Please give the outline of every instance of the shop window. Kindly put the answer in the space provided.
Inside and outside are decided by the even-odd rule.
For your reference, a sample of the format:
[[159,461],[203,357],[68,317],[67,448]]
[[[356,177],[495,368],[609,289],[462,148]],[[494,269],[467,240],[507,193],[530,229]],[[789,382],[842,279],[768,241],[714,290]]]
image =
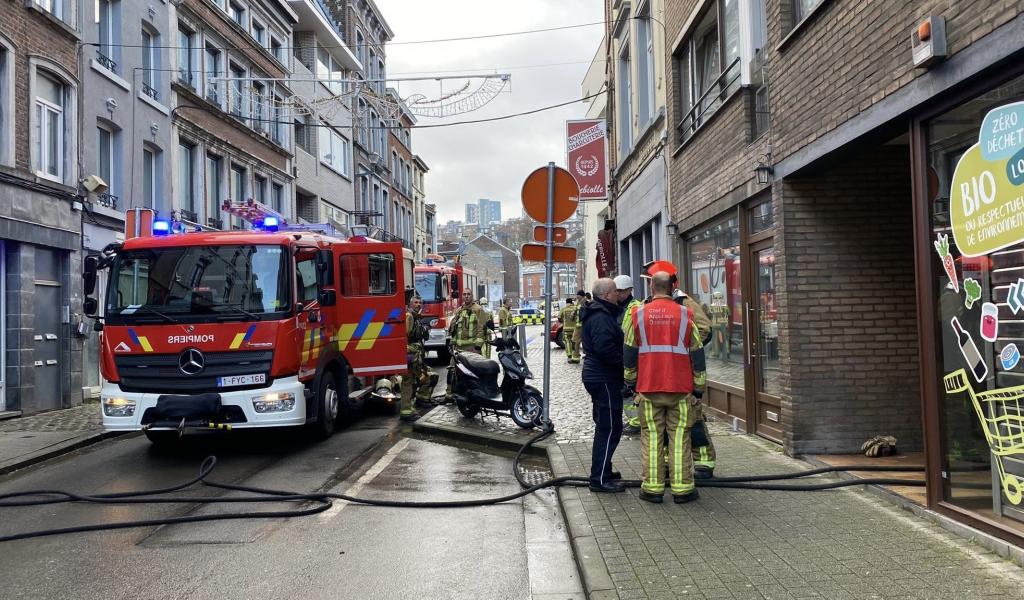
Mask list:
[[929,121],[926,125],[927,197],[931,221],[931,273],[935,297],[937,381],[943,466],[944,501],[1024,530],[1024,379],[1024,363],[1019,359],[1024,346],[1024,218],[1017,183],[1023,170],[1015,168],[1024,150],[1018,130],[1024,127],[1023,105],[1007,106],[1024,100],[1024,77],[1020,77]]
[[705,352],[708,362],[708,376],[710,380],[741,389],[744,387],[744,343],[743,318],[744,302],[742,293],[740,233],[738,220],[733,216],[719,221],[689,236],[686,241],[688,262],[686,266],[686,280],[680,282],[686,292],[699,303],[702,309],[712,322],[712,338],[707,345]]
[[749,234],[752,235],[772,229],[774,225],[772,200],[768,200],[751,208],[749,212]]

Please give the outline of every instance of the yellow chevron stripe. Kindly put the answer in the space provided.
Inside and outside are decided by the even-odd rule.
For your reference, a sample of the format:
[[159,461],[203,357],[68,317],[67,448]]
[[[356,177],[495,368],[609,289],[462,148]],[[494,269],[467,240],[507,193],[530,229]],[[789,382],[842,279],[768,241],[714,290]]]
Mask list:
[[352,339],[352,337],[358,326],[358,323],[350,323],[341,325],[337,336],[337,343],[340,351],[344,351]]
[[138,336],[139,342],[145,352],[153,352],[153,349],[147,337],[143,336]]
[[361,350],[372,349],[380,333],[384,326],[384,322],[374,322],[369,324],[363,336],[359,341],[356,347],[356,350]]
[[232,349],[238,349],[241,345],[241,344],[245,337],[245,332],[236,334],[236,335],[228,348]]

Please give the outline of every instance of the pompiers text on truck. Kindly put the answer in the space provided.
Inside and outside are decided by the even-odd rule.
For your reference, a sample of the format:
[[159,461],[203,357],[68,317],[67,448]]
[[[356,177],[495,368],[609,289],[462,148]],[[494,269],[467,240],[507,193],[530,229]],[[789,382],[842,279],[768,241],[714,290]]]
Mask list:
[[[151,211],[131,211],[127,227],[135,229],[122,244],[113,244],[100,256],[89,256],[85,262],[86,314],[99,315],[96,328],[101,330],[102,422],[107,431],[143,430],[156,443],[171,441],[187,430],[306,426],[315,437],[323,438],[356,415],[377,377],[406,372],[405,290],[406,254],[400,243],[378,241],[362,235],[339,236],[332,226],[287,226],[274,217],[257,220],[255,230],[182,232],[185,228],[154,219]],[[96,297],[97,270],[109,270],[102,308]]]
[[435,350],[442,361],[447,361],[449,357],[448,344],[449,340],[448,329],[454,316],[462,302],[461,293],[466,290],[476,293],[477,276],[474,271],[466,268],[458,260],[446,262],[441,255],[427,255],[424,264],[415,265],[415,291],[423,301],[422,319],[429,330],[429,336],[424,345],[426,350]]

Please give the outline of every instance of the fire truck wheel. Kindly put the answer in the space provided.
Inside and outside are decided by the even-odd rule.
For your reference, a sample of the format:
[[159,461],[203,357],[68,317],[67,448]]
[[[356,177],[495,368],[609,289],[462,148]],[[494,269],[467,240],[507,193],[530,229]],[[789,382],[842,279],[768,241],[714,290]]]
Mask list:
[[176,443],[180,440],[179,431],[156,430],[146,430],[144,433],[151,443],[157,446],[168,446]]
[[318,414],[317,419],[312,428],[314,437],[322,440],[328,438],[334,433],[339,413],[340,393],[336,375],[332,370],[325,370],[321,377],[316,397],[318,405]]

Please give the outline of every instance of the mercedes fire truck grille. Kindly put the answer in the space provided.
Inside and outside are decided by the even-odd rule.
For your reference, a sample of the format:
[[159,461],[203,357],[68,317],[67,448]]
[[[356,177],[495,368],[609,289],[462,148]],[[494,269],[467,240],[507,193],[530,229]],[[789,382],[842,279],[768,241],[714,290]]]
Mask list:
[[[269,374],[273,357],[273,351],[240,351],[236,352],[211,352],[203,354],[203,369],[194,375],[187,374],[179,366],[180,353],[170,354],[140,354],[115,356],[115,362],[120,380],[120,386],[123,391],[163,393],[191,394],[205,392],[252,389],[266,387],[271,381]],[[267,382],[254,385],[225,388],[218,388],[218,378],[230,375],[264,374]]]

